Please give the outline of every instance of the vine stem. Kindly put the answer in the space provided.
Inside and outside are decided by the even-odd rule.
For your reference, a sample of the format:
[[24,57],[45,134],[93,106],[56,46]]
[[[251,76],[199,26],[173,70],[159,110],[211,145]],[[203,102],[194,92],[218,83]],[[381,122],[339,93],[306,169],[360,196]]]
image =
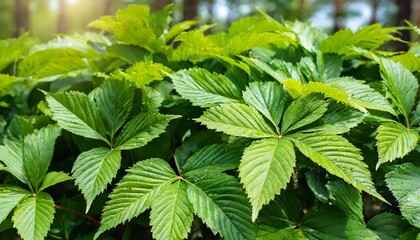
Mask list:
[[72,214],[79,216],[88,220],[92,222],[98,227],[100,223],[98,220],[90,216],[74,210],[58,205],[55,205],[55,208]]

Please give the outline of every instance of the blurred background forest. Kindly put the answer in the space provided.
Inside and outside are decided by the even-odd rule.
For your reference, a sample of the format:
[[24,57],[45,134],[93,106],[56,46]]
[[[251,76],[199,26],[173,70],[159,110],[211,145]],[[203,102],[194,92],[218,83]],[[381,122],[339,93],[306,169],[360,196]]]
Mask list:
[[[291,20],[310,21],[315,26],[331,33],[342,28],[349,28],[355,30],[365,25],[378,22],[385,26],[405,26],[405,20],[409,20],[415,25],[420,26],[420,0],[157,0],[153,1],[147,0],[0,0],[0,38],[8,38],[20,35],[25,32],[29,32],[31,36],[42,41],[50,39],[57,33],[74,33],[87,31],[86,25],[100,16],[114,14],[116,10],[133,3],[142,4],[147,4],[153,9],[157,10],[169,3],[174,3],[174,22],[190,19],[197,19],[200,24],[211,23],[218,23],[215,30],[222,30],[233,21],[243,16],[253,14],[257,7],[278,20]],[[410,40],[410,33],[403,31],[401,37],[406,40]]]

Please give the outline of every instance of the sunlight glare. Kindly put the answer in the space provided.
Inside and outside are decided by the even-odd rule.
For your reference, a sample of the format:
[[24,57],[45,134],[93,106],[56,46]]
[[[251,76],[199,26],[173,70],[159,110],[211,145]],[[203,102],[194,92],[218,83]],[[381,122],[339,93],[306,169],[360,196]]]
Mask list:
[[77,3],[79,1],[77,0],[66,0],[67,4],[69,5],[73,5]]

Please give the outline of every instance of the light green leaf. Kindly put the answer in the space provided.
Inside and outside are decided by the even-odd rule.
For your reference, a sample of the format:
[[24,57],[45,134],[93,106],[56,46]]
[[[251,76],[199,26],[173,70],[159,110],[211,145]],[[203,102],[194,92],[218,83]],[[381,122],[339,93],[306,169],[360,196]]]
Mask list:
[[123,128],[121,133],[118,137],[115,144],[116,149],[121,150],[125,150],[137,148],[141,147],[145,145],[149,142],[157,137],[162,133],[168,125],[171,120],[177,118],[177,116],[169,115],[163,115],[157,112],[146,112],[140,114],[129,121]]
[[387,91],[387,95],[398,112],[403,115],[408,122],[408,117],[415,103],[415,101],[418,91],[419,85],[417,80],[415,76],[406,68],[402,65],[391,60],[383,58],[381,61],[381,75],[382,79]]
[[295,35],[290,32],[263,32],[250,31],[246,32],[241,32],[234,35],[230,37],[223,49],[223,54],[229,56],[237,55],[249,50],[255,47],[264,47],[269,48],[271,44],[282,44],[284,45],[293,44],[297,41]]
[[28,184],[30,184],[25,173],[23,165],[23,142],[14,142],[5,140],[5,145],[0,146],[0,152],[3,154],[0,154],[0,160],[5,164],[7,168],[5,169],[18,179],[23,183]]
[[246,89],[243,93],[243,97],[246,103],[254,107],[255,108],[268,119],[271,121],[274,127],[277,127],[283,114],[285,103],[288,98],[287,92],[285,92],[280,84],[273,82],[267,82],[263,83],[259,82],[252,82]]
[[147,86],[154,81],[159,81],[163,80],[166,75],[172,72],[172,70],[160,63],[145,62],[141,61],[136,63],[130,67],[125,70],[125,72],[117,72],[116,75],[121,77],[126,80],[133,82],[137,86],[135,87],[143,89]]
[[339,103],[330,102],[328,110],[324,114],[320,119],[315,122],[313,127],[301,131],[304,132],[311,132],[324,131],[335,134],[340,134],[344,133],[349,132],[351,128],[355,127],[362,122],[365,116],[362,112],[351,108]]
[[364,218],[362,208],[363,205],[361,193],[355,188],[351,186],[340,180],[332,180],[327,183],[326,187],[330,193],[329,197],[332,203],[338,207],[350,216],[356,217],[360,222],[364,224]]
[[52,113],[52,118],[64,129],[77,135],[89,138],[102,140],[106,141],[104,124],[100,116],[100,114],[93,100],[83,93],[79,92],[71,91],[69,92],[51,93],[47,94],[46,98]]
[[185,174],[184,176],[190,183],[188,186],[188,197],[193,207],[194,211],[213,232],[214,234],[218,233],[227,240],[236,239],[234,240],[247,239],[255,239],[255,234],[254,227],[251,222],[251,209],[245,194],[239,182],[233,177],[223,173],[212,172],[208,173],[197,170]]
[[298,149],[307,157],[326,170],[330,173],[342,179],[359,190],[362,190],[386,202],[384,198],[378,194],[371,179],[371,175],[366,164],[364,162],[359,149],[354,146],[343,137],[324,132],[318,132],[316,133],[302,134],[298,133],[290,136],[289,137]]
[[101,84],[101,85],[94,96],[101,116],[104,122],[105,128],[107,132],[111,137],[112,140],[116,132],[121,128],[128,118],[133,104],[134,92],[134,88],[130,86],[127,82],[118,80],[107,80]]
[[419,72],[420,70],[420,56],[416,56],[414,52],[411,50],[402,54],[394,56],[391,59],[396,62],[400,63],[405,67],[412,72]]
[[12,218],[14,225],[18,232],[21,237],[26,240],[42,240],[46,237],[51,225],[53,221],[55,211],[54,206],[54,202],[50,195],[46,193],[42,192],[35,196],[31,196],[23,201],[17,206]]
[[202,168],[208,168],[212,170],[221,172],[233,169],[237,167],[242,154],[242,149],[237,147],[233,147],[228,145],[216,144],[206,146],[192,155],[185,163],[182,168],[182,172],[186,172]]
[[197,21],[193,20],[187,20],[175,24],[172,26],[170,28],[166,33],[163,33],[163,37],[165,38],[166,42],[172,39],[181,33],[186,31],[187,30],[188,30],[193,26],[197,24]]
[[252,206],[252,220],[255,221],[262,206],[268,203],[274,198],[276,194],[280,194],[281,189],[286,188],[287,184],[290,180],[295,164],[295,154],[292,143],[287,139],[283,139],[269,138],[253,142],[250,146],[245,149],[239,168],[239,176],[249,198]]
[[39,191],[43,191],[45,189],[49,187],[65,181],[72,180],[72,176],[71,178],[67,173],[61,172],[51,171],[53,172],[49,172],[46,174],[41,186],[40,185]]
[[320,30],[320,29],[313,27],[311,23],[309,22],[305,22],[305,23],[298,21],[296,21],[292,23],[287,23],[291,25],[292,26],[289,26],[296,34],[299,40],[300,45],[302,45],[305,49],[309,51],[314,52],[316,51],[321,41],[328,37],[328,36],[325,32]]
[[343,77],[339,78],[330,79],[325,83],[330,86],[348,93],[349,101],[359,106],[370,109],[388,112],[395,115],[395,111],[388,102],[384,96],[379,93],[375,91],[368,85],[363,81],[354,79],[350,77]]
[[52,48],[36,52],[32,54],[27,56],[19,63],[18,68],[18,76],[27,77],[32,77],[36,78],[40,81],[51,81],[67,76],[72,75],[76,75],[80,73],[89,73],[89,68],[85,60],[82,59],[83,53],[77,50],[69,48]]
[[372,217],[367,224],[367,228],[368,228],[377,234],[381,240],[392,240],[399,239],[402,234],[406,233],[410,225],[403,217],[387,212],[383,212]]
[[19,60],[20,57],[28,51],[33,42],[33,41],[29,36],[29,34],[23,34],[17,38],[3,39],[0,40],[0,71],[4,70],[8,65]]
[[420,167],[417,166],[411,163],[406,163],[404,164],[395,166],[393,170],[386,174],[385,180],[388,186],[398,201],[400,210],[402,214],[408,221],[411,224],[420,229],[420,209],[419,205],[420,199],[420,189],[419,185],[420,179]]
[[266,73],[282,84],[287,79],[302,79],[301,74],[298,68],[292,64],[292,63],[277,59],[272,60],[269,64],[259,59],[255,58],[252,58],[240,57],[244,60],[249,64]]
[[398,29],[394,27],[390,28],[382,28],[380,24],[373,24],[362,28],[354,33],[349,29],[341,30],[330,36],[325,39],[321,42],[319,47],[322,52],[327,53],[349,54],[352,53],[352,47],[355,46],[369,50],[374,50],[383,44],[388,41],[397,39],[390,34],[395,33]]
[[72,173],[76,184],[82,192],[87,202],[86,211],[87,213],[95,197],[103,191],[116,175],[120,166],[121,158],[121,152],[118,150],[111,150],[107,148],[99,147],[100,148],[95,148],[80,154],[73,165]]
[[100,228],[96,234],[95,239],[103,232],[129,220],[137,216],[151,206],[153,196],[158,193],[163,186],[171,183],[177,180],[175,172],[172,169],[167,162],[161,159],[148,159],[137,163],[126,172],[128,172],[117,185],[109,196],[110,200],[106,204],[103,210]]
[[179,180],[169,185],[165,185],[159,192],[159,197],[155,198],[151,205],[150,221],[152,228],[153,238],[159,240],[179,240],[187,238],[189,232],[192,224],[193,218],[192,206],[187,197],[187,184]]
[[29,196],[30,196],[31,193],[26,190],[16,186],[12,186],[2,185],[4,186],[0,186],[0,206],[1,204],[0,213],[0,223],[2,223],[7,217],[14,208],[24,199]]
[[38,190],[46,174],[52,158],[54,151],[54,146],[56,139],[61,133],[61,128],[53,125],[50,125],[46,127],[38,130],[35,130],[32,134],[28,135],[24,138],[23,155],[23,165],[27,179],[35,190]]
[[231,80],[221,74],[215,73],[211,73],[205,69],[193,68],[194,69],[181,70],[174,74],[170,75],[173,81],[176,90],[182,97],[191,101],[193,105],[204,107],[210,107],[225,103],[238,102],[241,97],[241,92]]
[[365,227],[364,223],[360,222],[359,219],[346,214],[333,206],[323,205],[316,205],[309,210],[302,219],[301,228],[307,238],[312,240],[319,239],[326,240],[349,239],[366,239],[379,240],[379,238],[371,231]]
[[255,108],[239,103],[231,103],[229,104],[223,104],[206,110],[202,116],[196,120],[211,129],[231,135],[253,138],[258,138],[277,137],[276,132],[268,125],[260,114]]
[[305,97],[300,98],[296,100],[286,109],[282,122],[281,129],[281,133],[284,134],[291,131],[307,125],[317,120],[322,117],[322,116],[327,110],[328,103],[325,101],[320,99],[318,95],[311,94]]
[[15,91],[13,88],[13,86],[14,84],[19,82],[23,80],[19,78],[18,77],[0,73],[0,96],[11,95],[13,96]]
[[389,123],[384,123],[377,129],[378,133],[376,137],[378,150],[379,158],[376,168],[378,168],[382,163],[394,161],[395,159],[403,157],[413,150],[414,150],[416,146],[418,141],[419,135],[415,130],[408,129],[400,123],[394,122],[387,122]]

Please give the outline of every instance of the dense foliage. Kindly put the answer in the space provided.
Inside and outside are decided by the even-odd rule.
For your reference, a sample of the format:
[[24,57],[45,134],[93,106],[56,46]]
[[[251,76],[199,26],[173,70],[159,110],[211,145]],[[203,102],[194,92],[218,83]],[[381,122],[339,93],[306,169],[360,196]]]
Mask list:
[[[355,32],[346,29],[329,36],[305,23],[289,22],[281,24],[263,13],[235,21],[226,32],[207,34],[212,25],[195,28],[194,20],[171,25],[171,5],[151,14],[146,6],[132,5],[111,16],[105,16],[89,25],[104,32],[79,35],[62,35],[45,44],[36,44],[28,35],[0,41],[0,101],[1,106],[0,187],[0,239],[12,239],[19,235],[24,239],[211,239],[413,239],[420,238],[420,166],[419,157],[420,107],[419,100],[420,44],[411,44],[408,52],[385,51],[389,41],[398,41],[398,28],[383,28],[378,24],[365,27]],[[413,34],[419,34],[420,30],[412,26]]]

